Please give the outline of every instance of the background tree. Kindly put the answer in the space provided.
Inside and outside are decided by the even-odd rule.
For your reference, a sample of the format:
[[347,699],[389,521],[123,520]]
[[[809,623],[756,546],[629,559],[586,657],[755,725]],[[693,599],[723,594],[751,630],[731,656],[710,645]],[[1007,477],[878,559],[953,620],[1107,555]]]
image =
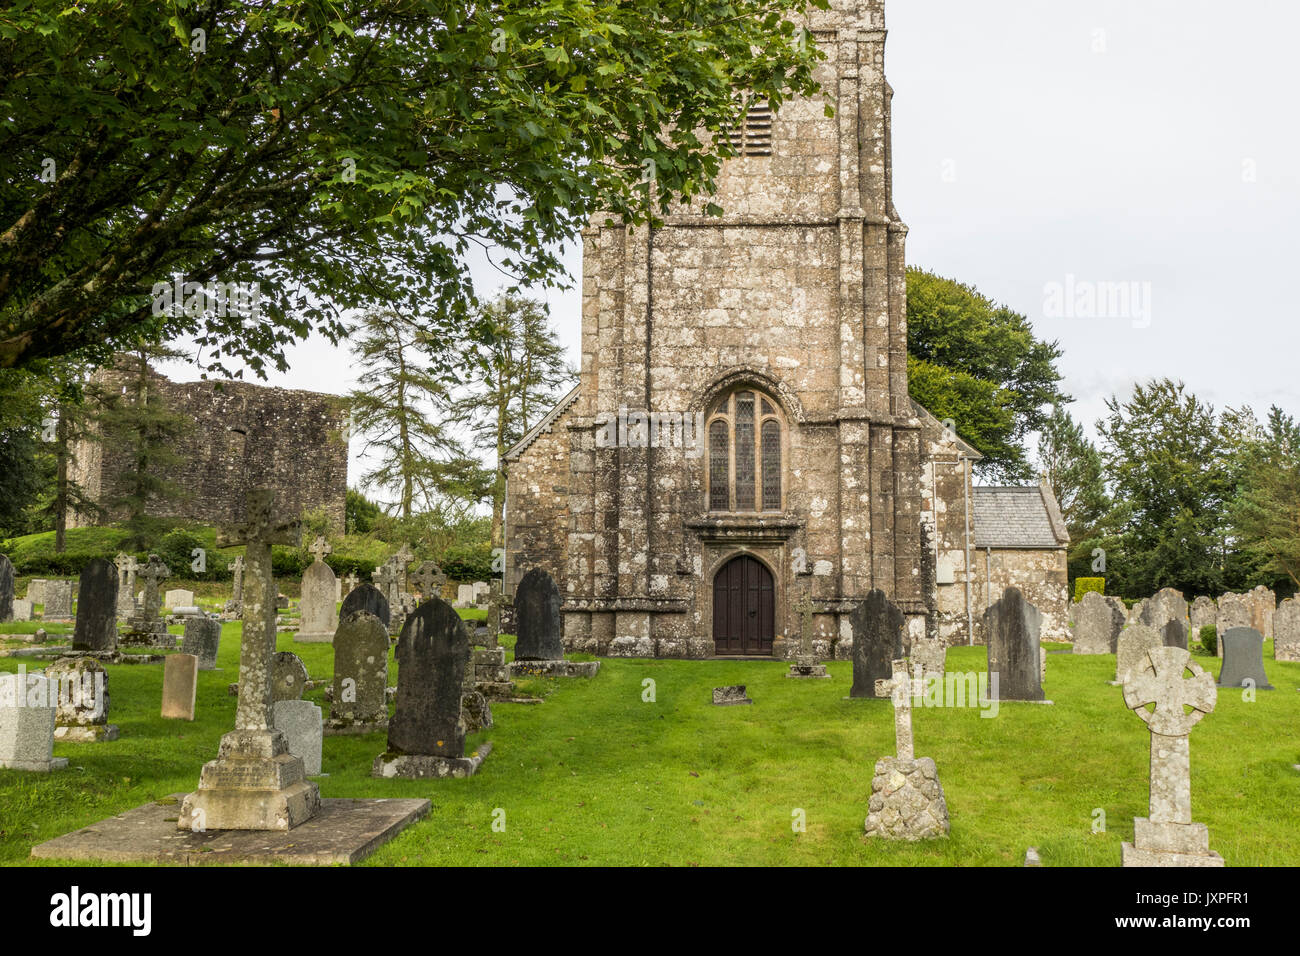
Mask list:
[[166,339],[194,336],[217,369],[224,355],[284,369],[284,346],[314,328],[335,339],[345,331],[340,311],[380,300],[408,310],[472,298],[467,253],[490,246],[523,283],[550,283],[565,275],[558,250],[599,210],[637,223],[679,201],[699,201],[713,192],[722,157],[735,152],[718,132],[741,121],[745,91],[778,109],[789,96],[817,93],[812,68],[825,55],[790,20],[827,0],[722,0],[703,5],[666,0],[596,4],[583,0],[414,0],[376,4],[370,0],[178,0],[171,4],[31,0],[0,9],[0,290],[0,369],[107,343],[121,347],[157,315],[151,287],[173,280],[259,282],[266,295],[256,319],[215,310],[181,311],[166,318]]
[[105,449],[124,449],[129,466],[122,473],[118,484],[107,489],[100,502],[105,514],[122,517],[121,526],[130,533],[121,548],[139,550],[152,546],[169,522],[159,516],[163,504],[184,497],[184,490],[166,474],[180,459],[175,442],[194,426],[191,418],[170,406],[160,389],[153,388],[155,375],[149,362],[185,357],[179,351],[155,344],[140,343],[133,354],[120,356],[113,375],[92,382],[86,390],[95,407],[92,426]]
[[35,376],[22,371],[0,370],[0,394],[5,398],[0,403],[0,538],[26,534],[41,529],[33,526],[30,506],[44,490],[47,482],[39,460],[48,396],[44,383]]
[[1146,597],[1167,586],[1191,594],[1220,594],[1225,584],[1225,510],[1236,489],[1229,457],[1230,445],[1214,408],[1186,392],[1185,385],[1166,378],[1135,386],[1132,396],[1122,403],[1116,396],[1107,400],[1108,416],[1097,424],[1103,443],[1101,452],[1112,495],[1118,504],[1113,521],[1118,553],[1108,552],[1107,577],[1125,597]]
[[1230,510],[1234,543],[1254,562],[1262,581],[1276,587],[1279,581],[1286,583],[1286,590],[1300,589],[1300,427],[1293,418],[1275,406],[1270,409],[1266,424],[1258,434],[1247,436],[1240,450],[1241,477],[1237,496]]
[[985,456],[976,467],[981,476],[996,481],[1022,481],[1034,477],[1025,439],[1043,428],[1053,406],[1071,401],[1058,387],[1062,377],[1055,366],[1062,353],[1056,343],[1037,341],[1027,317],[995,304],[973,288],[914,267],[907,272],[908,364],[911,396],[940,419],[955,422],[957,433]]
[[549,323],[545,303],[508,291],[479,307],[474,318],[479,337],[468,356],[468,374],[464,389],[449,409],[450,417],[465,427],[475,448],[493,454],[495,462],[490,491],[493,501],[490,543],[496,548],[503,545],[503,517],[506,483],[504,455],[554,403],[561,385],[570,384],[576,373],[566,362],[564,350]]
[[366,437],[362,455],[373,454],[378,463],[362,476],[362,487],[392,494],[398,516],[408,520],[418,511],[431,507],[441,498],[456,499],[475,491],[466,491],[465,468],[482,467],[465,463],[466,453],[448,427],[446,409],[450,399],[449,387],[455,382],[448,344],[431,335],[424,320],[392,307],[376,307],[363,312],[350,335],[360,373],[358,386],[350,395],[353,427]]
[[1038,454],[1041,471],[1061,507],[1071,541],[1069,561],[1071,578],[1092,573],[1093,551],[1103,545],[1103,521],[1111,507],[1104,480],[1100,453],[1084,433],[1082,428],[1063,407],[1057,406],[1044,424],[1039,437]]

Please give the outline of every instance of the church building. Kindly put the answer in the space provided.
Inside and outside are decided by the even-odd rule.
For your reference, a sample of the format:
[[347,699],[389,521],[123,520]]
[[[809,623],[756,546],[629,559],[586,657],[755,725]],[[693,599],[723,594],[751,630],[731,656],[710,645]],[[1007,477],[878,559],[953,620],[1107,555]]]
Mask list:
[[[594,221],[583,234],[582,357],[579,384],[507,454],[506,587],[510,591],[532,566],[554,575],[562,591],[566,648],[610,657],[791,657],[800,641],[799,605],[812,605],[816,652],[827,658],[845,658],[852,646],[848,615],[872,589],[881,589],[905,614],[910,642],[940,639],[938,575],[962,576],[962,595],[976,591],[974,551],[953,528],[957,502],[939,501],[932,454],[945,444],[941,426],[908,394],[905,253],[907,228],[893,205],[890,130],[891,91],[884,73],[884,0],[832,0],[831,10],[810,12],[810,31],[827,57],[817,69],[822,95],[785,103],[777,114],[756,103],[733,138],[741,155],[725,163],[718,182],[721,218],[680,207],[657,229]],[[964,641],[990,588],[959,603],[944,642]],[[969,460],[957,491],[946,482],[941,493],[964,502],[969,496]]]

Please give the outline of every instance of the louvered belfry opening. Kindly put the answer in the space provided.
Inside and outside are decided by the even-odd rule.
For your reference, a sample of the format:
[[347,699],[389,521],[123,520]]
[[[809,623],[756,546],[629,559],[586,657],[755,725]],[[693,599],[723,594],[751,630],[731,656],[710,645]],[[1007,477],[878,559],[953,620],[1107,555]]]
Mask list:
[[766,103],[750,102],[746,96],[747,109],[743,126],[727,128],[725,134],[730,144],[740,156],[757,157],[772,155],[772,134],[773,116],[770,106]]

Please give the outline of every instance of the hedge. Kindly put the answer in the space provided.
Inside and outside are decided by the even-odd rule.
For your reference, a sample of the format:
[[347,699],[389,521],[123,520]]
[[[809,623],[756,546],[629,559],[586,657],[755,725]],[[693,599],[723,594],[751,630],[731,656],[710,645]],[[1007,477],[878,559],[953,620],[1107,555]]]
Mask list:
[[1079,603],[1088,592],[1095,592],[1105,596],[1105,579],[1100,577],[1081,577],[1076,579],[1075,583],[1074,602]]

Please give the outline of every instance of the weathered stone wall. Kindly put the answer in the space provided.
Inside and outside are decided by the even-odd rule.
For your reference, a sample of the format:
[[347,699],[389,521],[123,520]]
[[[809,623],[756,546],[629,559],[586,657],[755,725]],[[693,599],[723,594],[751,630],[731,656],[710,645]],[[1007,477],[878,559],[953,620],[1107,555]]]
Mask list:
[[[213,382],[175,383],[151,371],[151,387],[173,412],[188,416],[191,423],[173,444],[177,462],[163,469],[163,476],[181,488],[183,498],[158,504],[156,517],[175,517],[215,524],[226,523],[242,515],[246,490],[256,487],[270,488],[276,492],[277,511],[296,515],[323,507],[338,530],[344,527],[348,461],[346,400],[339,396],[258,386],[241,382]],[[121,494],[133,466],[127,446],[103,442],[94,436],[74,448],[74,474],[95,502],[106,502]],[[124,381],[122,371],[105,370],[95,377],[111,389]],[[75,517],[74,524],[88,523],[84,517]]]
[[562,588],[565,577],[565,550],[569,532],[568,485],[570,472],[568,423],[571,417],[566,413],[559,416],[550,428],[538,435],[526,452],[508,464],[508,489],[505,517],[505,592],[512,597],[520,580],[532,568],[539,567],[551,575]]
[[983,549],[973,552],[976,641],[983,644],[984,638],[978,625],[985,608],[999,599],[1006,588],[1014,586],[1042,613],[1042,640],[1067,641],[1071,640],[1069,627],[1068,562],[1066,549],[1036,550]]

